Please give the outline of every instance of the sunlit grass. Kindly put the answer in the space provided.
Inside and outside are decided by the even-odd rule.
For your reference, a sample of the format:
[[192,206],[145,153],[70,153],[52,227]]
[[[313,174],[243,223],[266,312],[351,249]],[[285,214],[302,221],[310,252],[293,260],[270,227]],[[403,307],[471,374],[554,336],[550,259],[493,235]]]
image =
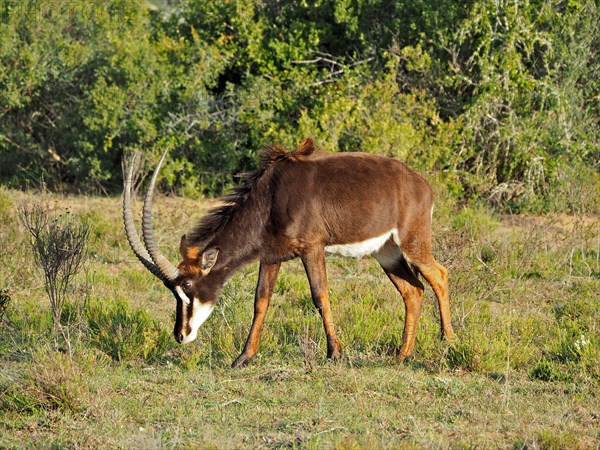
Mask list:
[[[63,325],[70,328],[72,349],[57,347],[52,339],[52,319],[40,272],[35,266],[13,211],[23,202],[33,202],[41,196],[0,190],[1,221],[0,238],[0,288],[11,297],[0,328],[0,447],[48,445],[96,447],[336,447],[347,448],[402,447],[475,447],[591,448],[597,440],[599,371],[599,221],[589,217],[496,217],[482,209],[464,208],[442,203],[435,214],[435,255],[450,271],[451,303],[456,339],[449,343],[440,340],[439,317],[431,288],[426,290],[413,361],[399,365],[394,356],[401,342],[404,312],[402,300],[374,260],[328,257],[329,282],[335,323],[346,354],[340,363],[328,363],[321,320],[313,305],[301,263],[295,260],[283,265],[264,328],[258,357],[249,368],[233,371],[228,367],[242,349],[252,316],[257,263],[244,268],[225,285],[217,308],[193,344],[181,348],[171,337],[175,304],[171,294],[136,261],[122,236],[119,199],[45,196],[53,208],[67,208],[93,223],[90,262],[71,288]],[[179,238],[207,208],[189,200],[159,197],[156,210],[158,238],[165,253],[176,260]]]

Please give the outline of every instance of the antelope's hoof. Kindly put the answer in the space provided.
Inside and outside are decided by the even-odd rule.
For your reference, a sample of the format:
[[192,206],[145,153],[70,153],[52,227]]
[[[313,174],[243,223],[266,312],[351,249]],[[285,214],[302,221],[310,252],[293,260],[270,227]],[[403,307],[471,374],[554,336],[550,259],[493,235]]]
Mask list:
[[398,362],[403,363],[403,362],[407,362],[413,359],[414,357],[414,352],[409,354],[410,353],[405,353],[401,351],[401,352],[398,353],[397,358]]
[[337,362],[341,361],[343,356],[342,352],[335,352],[330,355],[328,353],[327,359],[333,362]]
[[242,353],[232,364],[231,366],[233,369],[238,368],[245,367],[252,362],[255,356],[255,355],[250,357]]
[[452,328],[450,328],[446,330],[442,330],[441,336],[441,340],[451,341],[454,337],[454,332]]
[[335,361],[339,361],[342,359],[343,353],[342,355],[341,345],[338,344],[330,347],[328,347],[327,358],[330,360]]

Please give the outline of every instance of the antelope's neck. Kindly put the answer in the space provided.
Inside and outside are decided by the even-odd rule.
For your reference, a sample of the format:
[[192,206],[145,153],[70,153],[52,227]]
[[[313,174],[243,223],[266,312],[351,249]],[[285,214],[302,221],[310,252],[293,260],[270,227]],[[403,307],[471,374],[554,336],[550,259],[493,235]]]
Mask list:
[[225,280],[231,276],[234,272],[247,264],[251,263],[259,257],[261,248],[263,245],[266,211],[254,204],[249,204],[234,217],[211,241],[210,247],[219,248],[219,259],[216,269],[221,272]]

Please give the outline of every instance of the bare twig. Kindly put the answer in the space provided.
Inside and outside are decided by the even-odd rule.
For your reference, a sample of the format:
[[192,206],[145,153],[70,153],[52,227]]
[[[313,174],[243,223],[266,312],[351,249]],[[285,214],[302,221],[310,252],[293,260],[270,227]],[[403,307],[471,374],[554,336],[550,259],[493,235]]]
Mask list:
[[[329,67],[331,71],[327,77],[311,84],[312,87],[318,86],[335,82],[337,77],[343,74],[347,69],[355,67],[359,65],[365,64],[373,60],[375,57],[369,57],[352,63],[347,65],[334,60],[332,56],[327,54],[322,54],[323,55],[309,60],[298,60],[292,61],[293,64],[302,65],[325,63],[329,64]],[[313,52],[320,55],[322,53],[317,52]]]

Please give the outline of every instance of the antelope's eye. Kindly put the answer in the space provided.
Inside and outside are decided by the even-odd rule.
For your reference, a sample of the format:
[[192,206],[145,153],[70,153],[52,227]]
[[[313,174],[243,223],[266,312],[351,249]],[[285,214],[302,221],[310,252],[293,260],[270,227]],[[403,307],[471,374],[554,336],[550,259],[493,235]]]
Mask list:
[[181,286],[184,290],[188,290],[192,288],[192,282],[188,280],[187,280],[183,282]]

